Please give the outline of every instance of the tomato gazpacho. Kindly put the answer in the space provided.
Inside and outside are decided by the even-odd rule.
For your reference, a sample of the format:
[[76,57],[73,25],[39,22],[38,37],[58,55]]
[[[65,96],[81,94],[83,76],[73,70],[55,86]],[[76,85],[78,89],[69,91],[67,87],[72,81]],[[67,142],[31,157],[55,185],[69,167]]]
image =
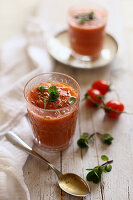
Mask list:
[[66,149],[71,143],[73,138],[76,124],[78,110],[79,98],[79,90],[74,89],[72,86],[62,82],[57,82],[50,81],[52,82],[42,82],[36,85],[28,91],[26,95],[28,114],[32,127],[35,138],[35,143],[45,150],[52,151],[58,151]]
[[106,23],[107,13],[105,10],[86,8],[74,8],[69,10],[69,14],[68,19],[69,31],[68,29],[69,34],[70,46],[71,46],[73,55],[78,57],[82,59],[83,56],[88,56],[88,58],[92,60],[96,58],[100,55],[102,49],[105,33],[105,29]]

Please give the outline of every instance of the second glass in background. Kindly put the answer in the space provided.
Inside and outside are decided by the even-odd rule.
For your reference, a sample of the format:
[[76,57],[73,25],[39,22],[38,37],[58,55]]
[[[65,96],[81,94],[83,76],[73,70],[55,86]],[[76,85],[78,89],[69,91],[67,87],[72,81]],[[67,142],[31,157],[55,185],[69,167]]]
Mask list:
[[72,55],[79,59],[87,61],[97,59],[100,55],[103,45],[103,43],[105,35],[105,30],[107,19],[107,11],[103,8],[99,6],[95,5],[85,6],[85,7],[81,5],[70,8],[68,12],[68,29],[70,45],[72,50]]

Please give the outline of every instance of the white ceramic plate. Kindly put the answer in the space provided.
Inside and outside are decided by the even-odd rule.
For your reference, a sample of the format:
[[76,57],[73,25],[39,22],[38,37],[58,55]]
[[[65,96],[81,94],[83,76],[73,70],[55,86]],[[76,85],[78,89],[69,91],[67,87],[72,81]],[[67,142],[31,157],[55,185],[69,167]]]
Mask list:
[[53,58],[62,63],[66,65],[68,65],[75,68],[90,69],[98,68],[101,67],[106,66],[113,60],[116,55],[118,50],[118,46],[117,42],[114,38],[114,37],[107,33],[106,34],[103,47],[101,52],[101,56],[97,59],[93,61],[83,61],[79,60],[71,55],[71,49],[69,43],[68,32],[69,31],[65,30],[61,32],[55,35],[55,36],[48,40],[47,47],[48,47],[48,51]]

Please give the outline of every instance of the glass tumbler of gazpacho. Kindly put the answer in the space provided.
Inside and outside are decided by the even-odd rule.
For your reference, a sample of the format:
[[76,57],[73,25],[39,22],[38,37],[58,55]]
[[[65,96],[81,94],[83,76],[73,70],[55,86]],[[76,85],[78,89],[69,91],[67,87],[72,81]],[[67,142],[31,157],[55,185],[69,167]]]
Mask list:
[[77,117],[79,104],[80,94],[80,89],[78,83],[71,77],[67,75],[60,73],[53,72],[49,73],[46,73],[38,75],[29,80],[24,89],[24,95],[26,100],[29,119],[33,130],[35,143],[41,148],[48,151],[61,151],[67,148],[71,144],[74,135]]
[[107,18],[107,11],[101,7],[99,6],[91,5],[86,7],[78,6],[70,8],[68,12],[68,31],[70,44],[72,51],[73,56],[81,60],[90,61],[88,60],[93,60],[99,57],[103,46],[103,43],[105,35],[105,30]]

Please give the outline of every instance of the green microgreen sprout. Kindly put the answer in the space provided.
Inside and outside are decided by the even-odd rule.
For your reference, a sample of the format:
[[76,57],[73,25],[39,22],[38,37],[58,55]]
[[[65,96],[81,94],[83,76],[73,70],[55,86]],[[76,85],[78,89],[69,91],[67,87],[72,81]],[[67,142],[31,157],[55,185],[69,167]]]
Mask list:
[[81,139],[78,139],[77,143],[80,148],[88,148],[89,146],[88,140],[89,136],[89,133],[83,133],[80,138]]
[[103,142],[104,143],[108,145],[111,145],[114,138],[110,135],[110,134],[106,133],[102,135],[101,138]]
[[94,133],[90,135],[90,134],[86,132],[84,133],[80,136],[80,139],[78,139],[77,144],[80,148],[89,148],[89,143],[90,139],[92,139],[95,133]]
[[90,12],[88,15],[90,20],[91,18],[91,21],[94,17],[94,12]]
[[44,100],[44,110],[46,108],[46,104],[47,104],[46,100]]
[[78,140],[77,143],[80,148],[89,148],[89,142],[91,138],[94,138],[94,135],[99,135],[100,136],[103,143],[109,145],[113,144],[112,143],[112,141],[114,138],[109,134],[108,133],[102,134],[98,132],[97,132],[90,134],[85,132],[85,133],[82,134]]
[[57,87],[55,86],[51,86],[51,88],[50,86],[48,90],[49,94],[49,100],[52,102],[57,101],[57,100],[59,96],[59,92],[58,94]]
[[112,166],[109,164],[108,163],[105,167],[106,172],[110,172],[112,170]]
[[99,165],[95,167],[90,169],[85,169],[89,171],[90,171],[87,175],[86,177],[87,181],[94,182],[92,183],[99,184],[97,183],[101,182],[101,177],[102,173],[106,173],[111,171],[112,169],[112,165],[110,165],[113,161],[114,160],[109,160],[109,159],[106,155],[102,155],[101,158],[102,160],[107,161],[101,165]]
[[83,24],[87,21],[89,21],[85,19],[87,18],[83,17],[80,19],[80,24]]
[[45,88],[43,85],[37,88],[42,94],[44,92]]
[[111,134],[107,133],[102,134],[98,132],[95,133],[100,136],[103,143],[109,145],[111,145],[113,140],[114,140],[114,139]]
[[73,104],[76,100],[76,98],[74,97],[70,97],[68,100],[69,105],[70,104]]
[[79,19],[79,23],[82,24],[83,24],[87,21],[89,21],[94,19],[94,12],[90,11],[92,12],[86,13],[84,13],[76,15],[73,17]]
[[108,161],[109,159],[106,155],[102,155],[101,158],[103,161]]

